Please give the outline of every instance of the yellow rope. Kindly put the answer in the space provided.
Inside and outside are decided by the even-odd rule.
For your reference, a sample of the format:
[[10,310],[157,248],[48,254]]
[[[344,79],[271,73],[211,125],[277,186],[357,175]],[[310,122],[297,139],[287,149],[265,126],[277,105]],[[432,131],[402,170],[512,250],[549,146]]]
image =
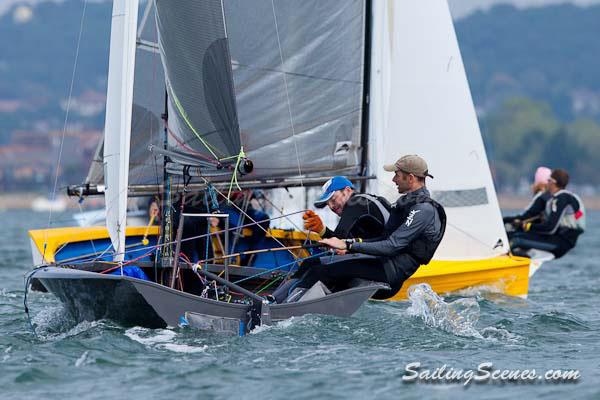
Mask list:
[[[190,129],[211,154],[218,162],[219,158],[211,148],[210,144],[205,141],[196,130],[191,123],[186,113],[170,85],[169,86],[169,90],[170,88],[171,95],[174,100],[177,109],[180,114]],[[216,147],[215,150],[216,152]]]
[[230,183],[227,198],[228,202],[230,202],[230,197],[234,184],[238,190],[242,190],[238,182],[237,176],[238,172],[238,168],[241,162],[245,157],[243,146],[240,147],[240,151],[237,156],[232,156],[220,158],[215,154],[216,148],[212,149],[210,144],[206,142],[196,130],[191,123],[186,113],[174,92],[171,86],[169,88],[177,109],[187,125],[200,141],[217,161],[222,161],[234,158],[236,158],[236,162],[235,166]]
[[230,202],[230,197],[233,187],[234,183],[238,190],[242,190],[238,183],[237,176],[239,164],[240,164],[241,160],[245,158],[245,154],[243,148],[243,146],[241,146],[239,154],[238,153],[237,158],[235,166],[230,183],[228,192],[227,197],[228,202]]
[[145,230],[142,241],[141,243],[145,246],[147,246],[149,244],[149,240],[147,238],[149,231],[150,228],[153,224],[155,217],[155,215],[151,215],[150,221],[149,222]]

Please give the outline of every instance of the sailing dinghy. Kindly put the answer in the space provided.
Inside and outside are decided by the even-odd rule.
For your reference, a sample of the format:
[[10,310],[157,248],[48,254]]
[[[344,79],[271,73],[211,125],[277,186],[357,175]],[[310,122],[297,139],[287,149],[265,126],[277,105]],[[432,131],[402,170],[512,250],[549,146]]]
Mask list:
[[[273,196],[269,202],[297,210],[306,209],[311,186],[319,185],[334,175],[344,174],[368,191],[396,198],[390,190],[392,178],[380,166],[412,152],[426,158],[436,178],[427,184],[432,196],[447,209],[447,233],[432,262],[418,270],[391,300],[403,300],[410,285],[426,282],[439,294],[480,285],[515,296],[527,296],[531,260],[511,255],[449,10],[446,1],[412,2],[354,0],[322,1],[223,0],[191,1],[154,0],[147,3],[138,25],[137,0],[115,0],[113,7],[105,136],[85,185],[69,189],[80,196],[103,194],[106,202],[106,227],[63,228],[29,231],[37,269],[31,275],[81,319],[111,318],[125,324],[148,326],[176,325],[181,320],[203,329],[243,332],[251,325],[308,313],[348,316],[384,284],[360,281],[334,294],[323,289],[293,304],[268,304],[264,296],[308,258],[325,255],[306,243],[318,237],[304,232],[264,228],[257,241],[253,236],[262,224],[247,213],[250,195],[239,206],[229,200],[232,190],[262,189],[262,197],[270,196],[273,188],[294,188],[302,194],[294,198]],[[219,213],[223,226],[204,235],[208,255],[198,265],[181,252],[183,218],[207,221],[219,209],[215,197],[230,211]],[[158,194],[162,197],[161,227],[125,227],[127,196]],[[205,213],[189,213],[181,206],[177,225],[173,213],[187,199],[198,197]],[[273,205],[278,217],[266,222],[299,218],[299,213],[285,213]]]

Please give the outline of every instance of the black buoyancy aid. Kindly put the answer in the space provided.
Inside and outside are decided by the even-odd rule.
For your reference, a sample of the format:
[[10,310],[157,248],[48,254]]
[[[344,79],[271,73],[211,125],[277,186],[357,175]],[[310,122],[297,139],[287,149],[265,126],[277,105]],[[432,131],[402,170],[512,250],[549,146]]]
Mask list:
[[418,237],[410,242],[406,249],[405,253],[414,258],[421,266],[429,263],[433,257],[444,235],[446,226],[446,214],[444,209],[439,203],[427,196],[420,195],[412,197],[398,203],[392,207],[390,218],[385,227],[385,235],[388,236],[397,229],[405,222],[410,212],[411,208],[417,204],[424,203],[428,203],[432,205],[437,212],[441,224],[440,229],[435,238],[427,238],[422,234]]

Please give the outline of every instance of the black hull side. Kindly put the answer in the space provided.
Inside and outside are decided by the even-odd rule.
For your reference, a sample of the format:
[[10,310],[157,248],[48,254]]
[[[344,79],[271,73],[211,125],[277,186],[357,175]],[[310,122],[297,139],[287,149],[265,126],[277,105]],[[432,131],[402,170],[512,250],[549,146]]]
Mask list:
[[[250,307],[244,304],[227,303],[204,298],[172,289],[163,285],[126,276],[108,275],[79,270],[48,267],[37,271],[35,275],[49,292],[59,298],[69,312],[79,321],[105,319],[110,319],[124,326],[139,326],[151,328],[159,328],[167,326],[177,326],[188,313],[195,313],[217,318],[224,318],[232,320],[247,320]],[[378,290],[388,288],[385,284],[366,281],[361,285],[312,300],[302,301],[286,304],[270,304],[270,322],[308,314],[320,314],[349,317]]]
[[34,275],[47,290],[58,298],[63,304],[68,313],[72,315],[78,322],[105,319],[110,319],[125,327],[138,326],[150,328],[161,328],[166,327],[166,323],[154,310],[137,291],[130,281],[116,277],[104,275],[99,276],[105,279],[92,279],[80,273],[70,274],[52,273],[42,270]]

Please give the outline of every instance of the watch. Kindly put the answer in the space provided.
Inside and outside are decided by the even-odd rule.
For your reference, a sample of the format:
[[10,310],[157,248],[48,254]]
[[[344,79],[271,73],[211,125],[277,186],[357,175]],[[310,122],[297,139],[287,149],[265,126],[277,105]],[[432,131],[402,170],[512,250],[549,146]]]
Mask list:
[[346,239],[344,240],[346,245],[346,250],[350,251],[352,247],[352,246],[355,241],[354,239]]

